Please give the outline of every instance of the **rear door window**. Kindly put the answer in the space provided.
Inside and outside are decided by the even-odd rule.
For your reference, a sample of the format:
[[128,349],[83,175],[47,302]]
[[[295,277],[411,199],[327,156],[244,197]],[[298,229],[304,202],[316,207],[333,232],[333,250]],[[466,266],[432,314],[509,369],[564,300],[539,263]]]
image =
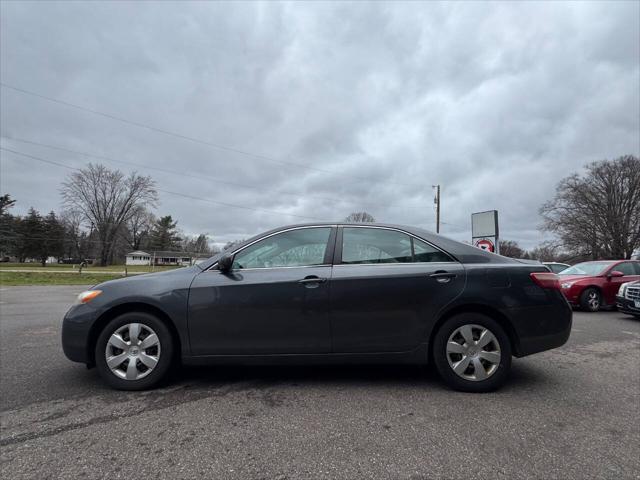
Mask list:
[[450,257],[439,250],[424,242],[399,231],[379,228],[344,227],[342,243],[342,264],[371,264],[394,263],[441,262],[447,262],[452,261]]
[[611,269],[613,270],[622,272],[625,275],[636,275],[634,265],[630,262],[625,262],[620,264],[619,264]]

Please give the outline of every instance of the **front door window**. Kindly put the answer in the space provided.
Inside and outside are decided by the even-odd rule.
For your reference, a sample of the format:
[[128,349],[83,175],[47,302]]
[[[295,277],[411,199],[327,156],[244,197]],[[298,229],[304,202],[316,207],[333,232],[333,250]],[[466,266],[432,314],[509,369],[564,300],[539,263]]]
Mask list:
[[321,265],[325,263],[325,258],[331,227],[318,227],[316,228],[305,228],[293,230],[277,234],[255,243],[237,253],[234,258],[233,269],[290,267]]

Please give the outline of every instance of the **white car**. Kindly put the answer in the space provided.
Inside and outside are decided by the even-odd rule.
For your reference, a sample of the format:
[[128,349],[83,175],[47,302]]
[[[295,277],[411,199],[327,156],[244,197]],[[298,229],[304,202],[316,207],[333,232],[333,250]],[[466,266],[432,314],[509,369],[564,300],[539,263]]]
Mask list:
[[553,273],[559,273],[565,269],[570,267],[570,265],[562,263],[556,262],[543,262],[543,264],[549,268],[552,272]]
[[622,283],[616,296],[616,306],[619,311],[628,314],[633,315],[637,318],[640,318],[640,280],[638,281]]

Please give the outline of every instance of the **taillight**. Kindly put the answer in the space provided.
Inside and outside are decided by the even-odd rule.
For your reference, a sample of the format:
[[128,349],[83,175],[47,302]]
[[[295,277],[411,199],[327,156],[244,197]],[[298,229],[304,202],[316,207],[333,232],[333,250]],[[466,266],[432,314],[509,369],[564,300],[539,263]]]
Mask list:
[[560,285],[559,276],[556,274],[548,272],[532,272],[530,275],[531,279],[539,286],[542,288],[556,289],[560,289]]

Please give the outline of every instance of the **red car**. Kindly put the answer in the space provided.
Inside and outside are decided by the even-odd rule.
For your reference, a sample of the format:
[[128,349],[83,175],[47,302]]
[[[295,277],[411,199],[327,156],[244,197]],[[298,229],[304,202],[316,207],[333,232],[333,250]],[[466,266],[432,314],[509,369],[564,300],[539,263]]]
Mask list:
[[615,306],[617,292],[622,283],[640,280],[640,261],[626,260],[616,261],[593,261],[580,263],[562,271],[559,275],[562,292],[572,306],[578,306],[585,310],[594,312],[605,306]]

